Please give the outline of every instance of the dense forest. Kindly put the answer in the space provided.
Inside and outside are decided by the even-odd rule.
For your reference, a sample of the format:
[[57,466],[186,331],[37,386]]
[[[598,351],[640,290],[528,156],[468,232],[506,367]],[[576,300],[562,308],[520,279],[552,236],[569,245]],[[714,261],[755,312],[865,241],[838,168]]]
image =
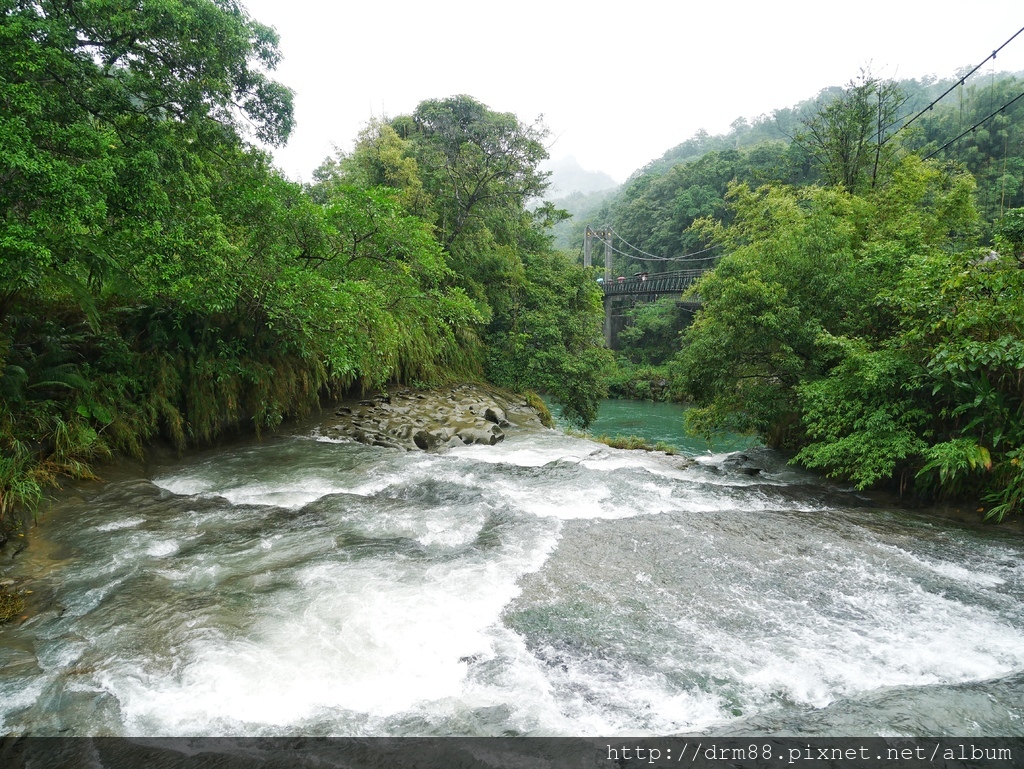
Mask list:
[[279,60],[276,34],[231,0],[170,0],[157,4],[4,0],[0,14],[0,530],[7,532],[59,477],[90,478],[99,462],[118,453],[139,455],[149,440],[163,439],[180,448],[212,441],[230,431],[268,429],[317,407],[321,399],[401,381],[416,384],[482,377],[515,390],[544,389],[580,424],[593,419],[602,390],[594,384],[610,357],[601,347],[601,297],[592,279],[573,260],[553,250],[544,229],[561,215],[551,205],[527,206],[546,189],[544,130],[464,96],[422,102],[412,114],[369,125],[352,153],[327,159],[310,186],[283,178],[259,146],[285,143],[293,124],[292,91],[269,77]]
[[[61,477],[92,478],[98,463],[117,454],[141,455],[147,441],[164,440],[180,449],[242,430],[268,430],[349,391],[482,378],[514,390],[545,390],[577,426],[590,423],[605,392],[691,400],[694,429],[753,432],[807,465],[866,487],[892,483],[934,496],[983,498],[987,514],[1000,519],[1024,506],[1024,269],[1024,81],[1014,75],[967,81],[883,81],[867,73],[804,104],[753,121],[737,120],[727,136],[697,135],[650,164],[589,215],[574,217],[544,199],[547,129],[463,96],[425,100],[410,114],[370,122],[349,151],[327,158],[305,186],[283,177],[263,149],[286,142],[293,124],[292,91],[270,77],[279,59],[276,34],[231,0],[167,0],[157,5],[1,0],[0,49],[0,541]],[[654,262],[618,258],[617,271],[677,269],[693,252],[716,267],[695,288],[704,305],[694,320],[671,299],[636,307],[618,363],[602,345],[602,291],[572,249],[554,249],[551,231],[607,222],[633,250],[661,256]]]
[[729,429],[757,434],[769,445],[791,451],[799,463],[854,482],[860,488],[889,484],[933,498],[980,498],[985,515],[999,520],[1024,508],[1024,176],[1024,80],[1017,76],[986,77],[977,83],[891,82],[864,73],[844,88],[828,89],[812,102],[751,123],[737,121],[728,137],[695,136],[637,174],[590,219],[609,224],[621,238],[614,269],[620,274],[714,265],[693,291],[704,303],[694,319],[672,297],[634,307],[610,387],[619,395],[672,398],[693,403],[688,423],[705,434]]

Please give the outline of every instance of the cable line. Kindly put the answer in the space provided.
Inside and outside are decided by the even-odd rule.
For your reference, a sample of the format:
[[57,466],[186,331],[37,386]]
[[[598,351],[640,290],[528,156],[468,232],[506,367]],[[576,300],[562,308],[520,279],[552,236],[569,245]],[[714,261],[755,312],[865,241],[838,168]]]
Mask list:
[[924,157],[924,160],[929,159],[940,152],[946,149],[965,136],[1022,98],[1024,98],[1024,92],[1023,92],[975,124],[941,147]]
[[[721,247],[716,245],[700,251],[674,257],[664,257],[651,254],[647,258],[634,256],[617,248],[609,241],[596,234],[598,240],[608,246],[610,250],[629,259],[637,261],[683,261],[715,249]],[[701,259],[693,259],[693,261],[707,261],[718,257],[704,257]],[[637,248],[636,247],[623,240],[625,244],[633,248]],[[635,249],[643,253],[648,253],[639,249]]]
[[[715,245],[699,251],[674,257],[667,257],[655,255],[645,251],[635,246],[627,241],[617,232],[608,228],[612,233],[619,238],[622,243],[647,257],[646,259],[618,252],[623,255],[638,261],[683,261],[718,248],[721,246]],[[705,259],[711,259],[717,257],[705,257]]]
[[608,229],[617,237],[619,237],[620,241],[627,246],[644,255],[656,259],[666,259],[666,257],[655,255],[645,251],[635,246],[627,241],[618,233],[610,228]]
[[884,141],[883,144],[891,139],[914,122],[924,114],[930,110],[940,101],[958,86],[962,86],[966,80],[991,59],[995,59],[997,54],[1024,31],[1024,26],[969,72],[960,78],[941,95],[934,100],[926,107],[919,112]]

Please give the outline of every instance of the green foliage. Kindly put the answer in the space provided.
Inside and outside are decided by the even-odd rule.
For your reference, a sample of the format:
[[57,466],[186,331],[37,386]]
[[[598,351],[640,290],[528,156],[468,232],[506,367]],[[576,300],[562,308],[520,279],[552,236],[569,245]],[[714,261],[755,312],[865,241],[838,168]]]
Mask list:
[[[957,141],[950,141],[1020,93],[1020,77],[1003,74],[964,85],[902,131],[900,122],[922,110],[955,81],[882,81],[866,73],[846,87],[825,89],[816,100],[751,121],[737,119],[727,135],[713,137],[702,131],[638,173],[586,221],[576,222],[578,243],[585,224],[608,223],[631,245],[666,258],[711,248],[723,258],[693,291],[704,303],[670,364],[672,395],[696,402],[686,417],[691,428],[708,434],[724,430],[758,433],[769,444],[792,449],[798,461],[864,486],[915,481],[918,492],[938,497],[971,496],[984,499],[994,519],[1022,511],[1024,491],[1020,452],[1024,441],[1024,316],[1024,207],[1024,102],[1017,101]],[[673,348],[661,309],[647,306],[634,312],[639,322],[626,332],[631,360],[621,360],[609,380],[611,392],[650,398],[657,370],[644,367]],[[614,268],[619,274],[632,274],[638,262],[616,257]],[[679,266],[677,262],[644,262],[650,272]]]
[[[232,141],[236,131],[251,125],[261,140],[281,143],[291,130],[291,94],[259,71],[277,63],[276,35],[235,8],[229,11],[209,0],[174,0],[143,8],[116,0],[77,4],[7,0],[0,37],[0,103],[5,104],[0,123],[0,210],[3,214],[0,242],[0,315],[20,292],[41,290],[47,277],[59,276],[67,285],[93,283],[130,269],[140,251],[134,245],[143,211],[151,216],[168,203],[168,194],[182,189],[203,148]],[[159,186],[161,171],[170,172],[171,185]],[[158,234],[151,221],[143,232]]]
[[[593,287],[568,265],[552,267],[543,228],[560,216],[550,208],[528,213],[524,202],[543,188],[541,130],[523,126],[511,115],[494,113],[467,97],[424,104],[414,121],[370,127],[351,161],[327,164],[309,190],[282,178],[264,154],[246,145],[247,130],[269,143],[284,141],[291,127],[291,93],[262,74],[277,62],[275,35],[232,4],[200,0],[174,0],[141,9],[113,0],[87,6],[9,2],[0,35],[0,177],[0,529],[16,509],[37,506],[46,486],[65,476],[90,477],[96,463],[121,451],[140,455],[144,442],[161,435],[180,448],[247,427],[261,431],[317,406],[322,396],[399,380],[429,383],[480,376],[485,356],[480,338],[514,326],[509,313],[523,313],[522,336],[549,358],[534,370],[533,387],[558,382],[557,396],[587,404],[595,298],[582,290]],[[541,280],[556,276],[571,296],[555,299],[555,317],[544,316]],[[557,324],[564,333],[551,336],[543,323]],[[537,281],[527,276],[527,262],[539,273]]]
[[[608,222],[623,239],[643,251],[666,257],[676,257],[704,250],[708,244],[703,232],[690,226],[698,219],[709,218],[730,222],[732,214],[725,200],[730,184],[736,181],[757,185],[769,183],[784,184],[807,180],[809,171],[804,154],[798,147],[778,141],[768,141],[749,148],[718,148],[668,167],[656,166],[628,181],[616,197],[585,220],[576,221],[575,243],[582,242],[584,225],[595,221]],[[616,274],[629,275],[636,271],[638,263],[617,255],[612,259]],[[681,267],[680,262],[643,262],[643,269],[653,273]],[[707,264],[707,260],[694,263],[699,266]]]
[[160,435],[181,448],[245,428],[263,431],[316,407],[322,397],[399,380],[432,383],[482,375],[485,336],[497,348],[518,344],[520,371],[505,379],[549,390],[586,419],[596,410],[593,383],[603,359],[594,330],[601,304],[590,279],[551,253],[544,230],[563,215],[549,205],[529,212],[525,204],[545,189],[543,131],[465,97],[422,103],[413,116],[370,125],[352,156],[326,162],[309,189],[286,180],[248,140],[281,144],[292,128],[291,92],[263,74],[277,64],[276,36],[233,3],[219,0],[172,0],[140,7],[117,0],[70,4],[8,1],[0,28],[0,340],[0,533],[17,508],[35,508],[47,486],[64,477],[91,477],[95,464],[121,451],[139,455],[145,442]]
[[685,334],[684,345],[674,362],[681,389],[700,405],[687,416],[693,426],[701,425],[704,431],[720,428],[744,433],[755,432],[774,445],[792,445],[799,440],[796,387],[803,379],[817,375],[825,362],[817,343],[822,331],[838,334],[851,330],[852,310],[862,298],[854,266],[853,251],[862,237],[861,207],[856,200],[834,189],[763,187],[755,192],[744,186],[734,186],[730,194],[735,213],[734,223],[728,230],[706,222],[700,226],[730,252],[696,287],[704,307]]
[[985,519],[994,519],[1000,523],[1008,514],[1024,512],[1024,447],[1019,447],[1005,453],[994,472],[994,482],[989,486],[993,489],[983,499],[991,506],[985,515]]
[[913,361],[899,351],[870,349],[860,340],[835,339],[827,342],[837,346],[841,362],[824,377],[807,381],[797,387],[801,410],[801,420],[806,432],[805,444],[795,459],[808,467],[825,469],[830,475],[849,478],[861,489],[893,477],[909,458],[919,455],[927,446],[919,435],[920,429],[927,421],[927,413],[919,399],[921,370]]
[[1024,208],[1019,208],[1008,211],[998,223],[996,229],[998,235],[1005,244],[1005,250],[1010,254],[1015,256],[1020,260],[1024,261]]
[[860,77],[850,83],[840,93],[824,92],[816,109],[804,120],[802,129],[794,138],[814,159],[828,183],[854,193],[874,188],[887,176],[894,163],[896,145],[888,141],[899,124],[899,116],[906,99],[899,85],[892,81],[884,81],[863,71]]
[[618,334],[619,346],[623,353],[632,363],[659,366],[672,357],[679,348],[679,337],[682,330],[692,319],[692,312],[681,307],[676,297],[662,297],[653,302],[639,304],[627,311],[627,325]]
[[547,187],[547,174],[538,171],[538,164],[548,156],[543,142],[548,132],[540,125],[525,125],[513,114],[496,112],[467,95],[422,102],[411,115],[369,124],[351,155],[328,160],[317,171],[314,195],[322,195],[331,185],[385,186],[396,190],[400,199],[412,212],[435,225],[437,237],[447,254],[456,281],[477,304],[483,317],[489,320],[493,312],[503,312],[508,302],[508,285],[517,283],[522,272],[522,253],[548,249],[547,240],[540,232],[552,221],[549,210],[541,209],[541,222],[526,209],[529,202],[538,198]]
[[558,254],[528,255],[524,260],[524,279],[511,296],[509,305],[491,322],[487,338],[488,348],[486,372],[490,379],[501,386],[511,390],[544,389],[563,405],[563,416],[573,424],[584,427],[596,418],[600,401],[606,393],[601,383],[611,360],[611,352],[601,347],[602,336],[603,308],[600,291],[585,270]]
[[967,438],[958,438],[930,446],[921,452],[924,464],[917,473],[918,478],[926,477],[934,473],[937,474],[938,488],[943,489],[948,493],[955,493],[962,491],[969,476],[984,471],[990,471],[992,467],[991,455],[989,450]]
[[538,171],[538,164],[548,156],[543,142],[547,135],[546,128],[523,125],[513,113],[496,113],[467,95],[421,102],[411,117],[418,141],[414,142],[415,152],[424,171],[426,189],[436,192],[434,196],[441,241],[456,256],[461,237],[482,224],[498,235],[498,243],[502,242],[500,225],[506,218],[519,219],[527,201],[540,195],[547,186],[547,175]]
[[654,366],[632,364],[628,358],[619,356],[605,379],[610,397],[641,400],[664,401],[678,401],[681,396],[675,386],[673,370],[670,365]]
[[[1010,210],[1024,205],[1024,101],[1017,100],[1001,111],[997,108],[1014,100],[1020,93],[1023,82],[1019,74],[1015,75],[1001,74],[959,84],[947,98],[917,121],[904,140],[906,147],[924,156],[934,153],[936,158],[961,163],[978,182],[977,202],[986,237],[998,230],[1000,221]],[[950,141],[994,113],[998,113],[954,143]],[[944,90],[956,82],[948,82],[934,85]]]
[[495,112],[467,95],[422,102],[412,114],[368,126],[352,154],[327,161],[317,172],[313,195],[325,198],[348,183],[385,185],[433,225],[448,257],[453,283],[474,303],[485,348],[483,369],[492,381],[511,390],[541,389],[562,402],[567,417],[585,425],[595,418],[602,391],[599,379],[610,358],[601,348],[602,309],[599,289],[584,271],[552,251],[546,230],[564,217],[553,205],[527,208],[547,188],[547,176],[537,166],[547,155],[543,142],[548,133],[540,124],[524,125],[512,114]]
[[853,481],[861,489],[898,479],[901,488],[913,477],[920,492],[949,497],[973,495],[992,504],[988,515],[999,518],[1021,509],[1020,445],[1024,444],[1024,303],[1024,274],[1013,257],[994,257],[984,249],[957,250],[976,231],[972,178],[908,157],[892,170],[884,187],[856,198],[834,190],[778,188],[735,188],[733,225],[697,224],[730,252],[696,288],[705,303],[673,364],[686,393],[698,403],[687,419],[706,432],[730,428],[758,432],[767,442],[796,448],[795,461]]
[[535,392],[527,391],[525,394],[526,400],[526,404],[535,411],[536,411],[543,426],[549,428],[554,428],[554,419],[546,403]]
[[[9,433],[3,436],[3,452],[0,456],[0,522],[9,521],[17,509],[35,510],[41,500],[42,492],[38,471],[30,454],[23,443]],[[4,532],[0,529],[0,540],[5,540]],[[5,421],[10,419],[10,414],[3,414]]]

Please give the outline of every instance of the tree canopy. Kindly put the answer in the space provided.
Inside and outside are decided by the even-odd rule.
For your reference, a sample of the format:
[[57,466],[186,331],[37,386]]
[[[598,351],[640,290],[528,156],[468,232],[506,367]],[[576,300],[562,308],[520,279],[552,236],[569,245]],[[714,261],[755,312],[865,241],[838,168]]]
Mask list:
[[[934,497],[982,499],[987,514],[999,518],[1024,509],[1024,475],[1021,471],[1024,411],[1021,383],[1023,236],[1021,173],[1024,154],[1019,77],[1007,74],[971,84],[930,80],[889,82],[864,73],[843,88],[830,88],[803,104],[753,121],[736,121],[727,136],[696,135],[636,175],[589,220],[608,223],[635,250],[670,258],[701,252],[717,256],[717,266],[692,290],[703,306],[681,336],[670,322],[669,301],[635,308],[620,338],[628,343],[612,379],[618,392],[655,392],[654,380],[671,382],[656,392],[691,401],[690,424],[700,431],[735,430],[752,433],[792,454],[796,461],[864,487],[890,484]],[[644,261],[650,272],[680,267],[679,261]],[[620,255],[613,268],[626,275],[638,268]],[[927,109],[946,90],[951,97]]]
[[[243,428],[267,429],[346,390],[384,387],[394,380],[422,384],[490,375],[502,385],[550,389],[582,423],[593,417],[600,364],[600,308],[588,275],[552,250],[544,228],[559,215],[550,208],[530,212],[526,203],[545,189],[543,131],[465,97],[423,102],[413,115],[369,125],[352,156],[329,159],[308,188],[284,178],[253,143],[283,144],[293,126],[292,93],[267,75],[278,62],[277,36],[231,0],[170,0],[142,5],[110,0],[88,3],[6,2],[0,11],[0,451],[0,540],[14,510],[38,502],[43,487],[62,476],[89,477],[96,462],[117,452],[139,453],[145,441],[161,435],[179,448]],[[499,349],[518,350],[520,369],[505,368]]]
[[386,186],[432,224],[449,258],[456,284],[472,298],[485,324],[480,330],[486,349],[484,373],[496,383],[514,389],[544,389],[562,402],[567,418],[583,426],[594,419],[603,389],[600,375],[610,358],[602,348],[600,291],[586,272],[553,250],[547,228],[565,216],[549,204],[531,207],[547,187],[547,174],[538,169],[547,152],[543,142],[548,133],[541,123],[526,124],[510,113],[497,113],[468,95],[422,102],[412,114],[369,124],[352,153],[327,160],[317,171],[314,195],[328,196],[331,188],[348,183]]

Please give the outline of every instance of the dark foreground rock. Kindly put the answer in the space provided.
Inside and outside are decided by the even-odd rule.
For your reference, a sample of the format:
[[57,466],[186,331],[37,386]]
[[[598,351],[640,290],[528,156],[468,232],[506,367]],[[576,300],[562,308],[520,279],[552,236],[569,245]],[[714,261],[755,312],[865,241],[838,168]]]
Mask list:
[[525,398],[483,385],[460,384],[452,386],[421,391],[404,388],[341,404],[332,419],[326,421],[322,431],[327,437],[347,437],[365,444],[412,450],[443,450],[450,447],[476,444],[493,445],[504,439],[506,430],[517,428],[542,428],[538,412],[527,404]]

